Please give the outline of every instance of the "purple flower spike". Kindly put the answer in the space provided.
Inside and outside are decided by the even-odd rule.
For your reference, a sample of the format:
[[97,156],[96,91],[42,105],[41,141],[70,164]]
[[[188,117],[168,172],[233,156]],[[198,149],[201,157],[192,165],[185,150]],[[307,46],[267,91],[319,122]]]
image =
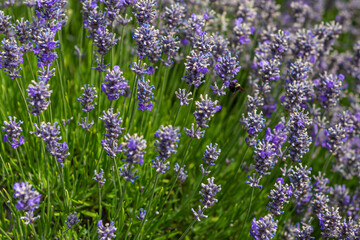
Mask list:
[[33,80],[31,85],[30,83],[27,90],[29,98],[27,99],[29,103],[30,112],[34,115],[37,116],[39,115],[47,109],[51,101],[46,99],[50,98],[52,92],[49,88],[50,84],[45,84],[43,81],[37,82]]
[[104,173],[103,169],[100,169],[100,171],[98,174],[96,170],[94,170],[94,175],[95,175],[93,179],[98,183],[98,187],[100,188],[105,184],[106,180],[104,177]]
[[189,97],[192,95],[192,92],[188,92],[188,94],[186,89],[178,89],[178,91],[175,91],[176,98],[177,97],[180,101],[180,106],[187,105],[189,104],[189,100],[190,101],[193,99]]
[[185,64],[186,72],[185,77],[182,79],[190,85],[195,85],[193,86],[198,87],[205,81],[201,79],[203,79],[205,75],[208,71],[209,61],[209,56],[203,52],[199,52],[192,50],[189,56],[187,56]]
[[32,186],[32,185],[27,182],[22,182],[20,183],[15,183],[13,187],[14,191],[13,197],[18,200],[15,206],[18,210],[21,210],[25,212],[26,216],[20,218],[25,220],[25,224],[27,225],[32,223],[37,219],[41,217],[39,216],[34,217],[33,213],[39,206],[41,200],[41,196],[38,191],[35,190]]
[[151,85],[150,84],[150,80],[145,81],[144,76],[139,82],[137,93],[137,100],[139,101],[139,105],[138,109],[142,111],[151,111],[153,107],[153,103],[150,101],[153,99],[154,95],[153,91],[155,88],[155,86]]
[[102,240],[106,240],[115,239],[116,237],[117,236],[113,233],[115,232],[117,228],[114,226],[115,224],[114,222],[106,223],[104,226],[102,220],[98,220],[100,221],[97,224],[98,228],[97,230],[99,239]]
[[122,152],[126,157],[123,161],[129,164],[133,164],[140,163],[140,165],[142,165],[146,147],[147,147],[146,142],[146,140],[142,137],[144,136],[139,136],[136,134],[132,135],[128,134],[124,137],[125,143],[124,141],[121,145],[121,150]]
[[274,220],[272,215],[270,214],[269,214],[264,217],[260,217],[258,221],[255,217],[252,222],[252,226],[250,230],[250,236],[254,237],[255,240],[271,239],[274,238],[277,230],[278,224],[278,220]]
[[0,42],[2,43],[1,48],[3,49],[0,53],[0,69],[4,70],[6,75],[10,77],[13,80],[22,76],[19,73],[22,68],[20,66],[23,62],[23,57],[22,59],[23,54],[22,52],[23,48],[17,45],[15,38],[11,37],[13,38],[8,39],[4,39]]
[[138,220],[143,221],[145,219],[146,215],[146,210],[143,210],[143,208],[140,208],[139,213],[139,215],[137,217]]
[[114,66],[112,71],[109,69],[107,74],[105,77],[105,82],[101,84],[102,91],[106,94],[107,98],[111,101],[119,99],[120,95],[125,96],[129,93],[129,86],[128,82],[123,76],[123,72],[121,71],[119,66]]
[[222,79],[223,83],[227,84],[228,85],[234,78],[241,68],[241,66],[239,66],[239,63],[236,58],[231,56],[231,51],[227,52],[225,56],[221,57],[218,57],[217,61],[218,61],[215,66],[214,69],[215,70],[217,75]]
[[120,117],[120,113],[115,113],[113,112],[113,108],[111,108],[106,111],[107,112],[103,111],[103,116],[98,118],[105,122],[104,123],[106,133],[104,133],[107,139],[117,140],[123,133],[125,129],[121,127],[122,122],[122,118]]
[[67,220],[65,222],[68,228],[71,229],[79,222],[80,222],[79,215],[78,216],[77,212],[73,212],[75,213],[71,213],[69,214],[71,215],[67,216]]
[[214,117],[215,113],[221,109],[221,106],[219,105],[217,100],[213,101],[209,98],[207,94],[206,94],[204,98],[203,95],[200,95],[200,100],[202,101],[197,101],[195,102],[196,108],[196,110],[193,114],[195,118],[197,125],[201,128],[205,128],[209,127],[206,123],[211,120],[212,117]]
[[206,149],[203,155],[203,160],[208,167],[210,166],[214,166],[215,164],[215,162],[218,158],[221,152],[221,149],[217,149],[218,145],[216,142],[214,145],[214,147],[212,143],[210,143],[210,144],[206,146]]
[[12,148],[16,148],[19,146],[24,144],[25,142],[23,136],[20,136],[22,131],[21,125],[24,123],[21,121],[16,122],[16,117],[12,117],[10,116],[8,117],[9,121],[4,121],[4,125],[2,128],[2,129],[5,133],[3,140],[4,142],[8,142],[11,146]]
[[77,98],[78,102],[79,100],[83,108],[82,110],[86,112],[89,112],[95,108],[96,103],[93,104],[93,101],[96,96],[97,98],[95,86],[94,88],[93,85],[84,84],[86,85],[80,89],[84,91],[84,92],[81,97]]

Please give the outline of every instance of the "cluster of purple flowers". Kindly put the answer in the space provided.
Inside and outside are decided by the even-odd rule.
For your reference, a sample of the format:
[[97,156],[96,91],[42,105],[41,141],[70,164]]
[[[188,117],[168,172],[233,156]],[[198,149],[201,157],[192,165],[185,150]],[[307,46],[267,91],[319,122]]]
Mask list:
[[101,141],[101,143],[104,149],[107,153],[112,159],[120,152],[121,152],[121,148],[118,144],[118,139],[123,133],[125,129],[121,127],[122,122],[122,118],[120,117],[120,113],[115,113],[113,112],[113,108],[111,108],[107,110],[107,112],[103,111],[103,116],[98,118],[105,122],[104,123],[106,133],[104,133],[105,139]]
[[16,122],[16,117],[12,117],[10,116],[8,117],[9,121],[4,121],[4,125],[2,128],[2,129],[5,133],[4,137],[3,138],[4,142],[8,142],[12,148],[16,149],[16,148],[25,143],[25,140],[21,134],[23,130],[22,130],[21,126],[23,123],[23,121],[20,121]]
[[29,110],[33,115],[38,116],[45,111],[48,107],[51,101],[47,99],[50,98],[52,92],[53,91],[49,90],[50,85],[42,81],[37,82],[33,80],[31,85],[30,83],[27,90],[28,94]]
[[[300,216],[289,220],[285,225],[283,239],[315,239],[315,233],[325,239],[359,239],[360,190],[350,182],[360,179],[360,107],[358,94],[360,90],[360,40],[347,50],[347,45],[360,34],[359,2],[355,0],[341,1],[325,6],[324,1],[308,0],[289,1],[283,8],[275,0],[205,1],[109,0],[80,0],[84,27],[93,46],[91,54],[96,54],[98,76],[105,75],[104,82],[97,83],[110,102],[110,108],[99,117],[104,124],[102,148],[115,164],[120,152],[123,165],[115,171],[127,182],[135,182],[139,165],[143,165],[147,145],[148,123],[143,133],[125,134],[124,124],[133,124],[134,111],[124,117],[131,117],[130,122],[120,117],[116,103],[120,96],[132,97],[129,107],[124,100],[123,109],[127,113],[138,102],[138,110],[151,111],[157,99],[153,79],[158,80],[160,75],[169,76],[181,79],[186,87],[173,85],[181,106],[189,105],[193,98],[201,97],[195,102],[194,121],[184,132],[191,138],[182,163],[175,163],[173,171],[182,184],[188,178],[185,162],[193,138],[203,138],[210,121],[221,108],[219,102],[229,103],[227,110],[235,109],[246,132],[244,161],[237,166],[248,175],[247,185],[267,191],[269,186],[259,184],[261,180],[279,172],[280,162],[290,160],[281,170],[283,178],[277,178],[274,187],[267,193],[269,214],[252,220],[250,236],[258,240],[274,238],[286,204]],[[27,67],[37,66],[27,90],[28,111],[40,120],[32,133],[44,140],[47,150],[61,165],[69,155],[69,146],[62,140],[59,123],[40,122],[51,102],[50,79],[55,76],[54,62],[67,51],[58,50],[63,39],[61,30],[67,21],[67,0],[5,0],[0,7],[10,7],[14,16],[13,6],[23,4],[32,7],[32,19],[14,19],[0,10],[0,32],[3,36],[0,46],[0,67],[8,77],[16,82],[22,95],[22,82],[17,82],[23,76],[23,57],[36,56],[37,62]],[[151,166],[156,172],[156,178],[170,170],[169,159],[176,154],[180,138],[180,128],[162,124],[154,136],[154,154]],[[208,178],[208,184],[202,183],[203,176],[210,174],[209,168],[215,165],[221,152],[217,143],[209,143],[202,157],[201,171],[201,205],[192,211],[197,221],[207,217],[204,212],[218,201],[215,197],[221,190],[221,186],[214,183],[214,177]],[[39,217],[34,214],[41,201],[41,196],[27,181],[13,185],[16,208],[25,212],[25,224],[32,224]],[[86,115],[77,124],[88,131],[95,123],[89,119],[94,116],[96,87],[86,83],[81,89],[84,93],[77,99]],[[25,143],[21,121],[9,116],[3,127],[3,140],[15,149]],[[97,224],[98,239],[115,239],[117,219],[104,225],[101,219]],[[135,73],[133,90],[120,67],[127,64],[122,57],[131,54],[130,70]],[[104,171],[101,167],[99,173],[95,169],[93,179],[101,195],[106,180]],[[73,228],[80,220],[78,214],[67,209],[66,231]],[[115,47],[120,40],[116,33],[121,30],[129,54],[115,54]],[[320,163],[325,171],[312,176],[311,162],[326,159]],[[335,173],[344,178],[340,184],[328,185]],[[231,163],[229,159],[237,147],[230,147],[224,158],[227,165]],[[338,14],[333,21],[321,22],[325,9],[327,19],[333,12]],[[137,219],[145,223],[147,212],[141,207]],[[225,96],[227,92],[240,91],[249,92],[248,96],[242,95]],[[85,50],[75,47],[80,63]],[[340,45],[336,40],[344,33],[346,44]],[[70,120],[63,119],[64,128],[68,134]],[[111,68],[106,55],[113,49]],[[254,163],[250,164],[245,157],[252,155]],[[91,132],[91,137],[99,135],[98,129]],[[195,164],[188,164],[190,176]],[[328,164],[333,171],[326,178]],[[69,62],[59,63],[62,71]],[[154,191],[147,209],[150,213]],[[62,106],[65,113],[72,105]],[[143,238],[141,226],[137,238]],[[132,33],[132,39],[127,38],[126,33]],[[318,221],[318,225],[313,225],[313,217]],[[240,222],[229,219],[233,225]],[[176,67],[167,72],[175,62]],[[183,70],[183,75],[179,76],[178,71]],[[314,151],[309,153],[312,143]],[[227,140],[218,142],[226,145]],[[161,90],[160,102],[164,96]],[[250,208],[246,219],[252,213]],[[122,64],[115,62],[120,58]],[[133,26],[125,28],[131,22]]]
[[43,140],[46,144],[46,148],[51,155],[54,156],[61,166],[63,166],[63,162],[65,158],[69,156],[70,154],[68,151],[69,148],[66,142],[58,142],[63,138],[60,136],[60,127],[56,121],[54,124],[42,122],[40,125],[36,124],[37,123],[34,124],[36,131],[32,132],[34,134],[38,137],[43,139]]
[[199,139],[203,136],[204,132],[205,131],[201,131],[201,129],[206,128],[208,128],[207,122],[211,120],[214,116],[216,112],[220,111],[221,107],[222,106],[218,105],[217,106],[218,102],[217,100],[213,101],[206,94],[204,98],[203,95],[200,95],[200,100],[202,101],[197,101],[195,102],[196,108],[196,110],[193,114],[195,118],[196,124],[196,128],[194,128],[194,124],[193,124],[191,129],[189,129],[185,128],[185,134],[193,138],[195,138]]
[[98,174],[96,170],[94,170],[94,175],[95,175],[93,179],[98,183],[98,187],[100,188],[105,184],[106,180],[104,177],[104,173],[103,169],[100,169],[100,171]]
[[153,99],[154,95],[153,91],[155,88],[155,86],[151,85],[150,84],[150,80],[145,81],[145,79],[143,76],[142,78],[139,82],[137,92],[137,100],[139,101],[139,105],[138,109],[142,111],[151,111],[153,107],[153,103],[150,101]]
[[240,71],[241,67],[238,62],[236,57],[232,57],[230,52],[228,52],[225,56],[221,57],[218,57],[217,61],[218,61],[215,66],[214,69],[215,70],[217,75],[221,78],[224,84],[228,86],[229,85],[231,80],[233,80],[237,73]]
[[116,237],[117,236],[113,233],[118,229],[115,227],[115,223],[112,221],[109,223],[107,223],[104,225],[102,220],[98,220],[100,221],[97,224],[98,228],[97,230],[98,234],[98,238],[102,240],[102,239],[105,240],[115,239]]
[[[95,108],[96,102],[94,104],[93,102],[96,97],[97,97],[96,92],[96,88],[91,85],[85,84],[84,87],[81,88],[84,92],[81,97],[77,98],[78,102],[79,100],[83,108],[82,110],[85,112],[89,113],[91,111]],[[87,117],[80,119],[83,121],[77,124],[83,128],[83,129],[88,130],[93,126],[94,122],[95,121],[88,123],[88,117]]]
[[178,143],[180,140],[179,136],[180,138],[179,128],[177,127],[174,128],[172,125],[166,126],[162,125],[159,130],[158,129],[154,136],[158,139],[155,140],[154,146],[156,147],[155,151],[159,154],[156,155],[156,159],[152,161],[153,163],[152,167],[156,169],[156,173],[157,172],[165,173],[169,168],[168,163],[169,165],[169,162],[165,162],[167,159],[171,157],[171,155],[176,153],[177,152],[176,148],[178,147]]
[[13,198],[18,199],[15,207],[19,210],[24,211],[26,215],[20,218],[24,220],[26,225],[31,224],[37,219],[41,217],[39,215],[34,217],[34,212],[39,206],[41,199],[41,194],[32,187],[32,185],[27,182],[22,182],[20,183],[15,183],[13,187],[14,191]]
[[255,240],[270,239],[274,238],[275,235],[277,230],[278,224],[278,220],[274,220],[273,216],[270,214],[267,215],[258,219],[257,221],[255,217],[252,222],[252,226],[250,230],[250,236],[254,237]]
[[190,101],[193,99],[189,97],[192,95],[192,92],[189,92],[185,89],[179,89],[179,90],[175,92],[176,96],[180,101],[180,106],[187,105],[189,105],[189,101]]
[[15,38],[12,37],[8,39],[4,38],[1,42],[2,43],[1,48],[3,49],[0,53],[0,69],[4,70],[6,75],[7,75],[13,80],[22,76],[18,73],[20,73],[21,68],[20,66],[23,62],[23,47],[18,46],[18,45]]
[[204,83],[203,77],[204,79],[205,74],[209,72],[208,68],[209,64],[209,55],[205,53],[192,50],[189,56],[187,56],[185,64],[186,73],[183,79],[184,81],[190,85],[194,85],[195,87],[199,87],[200,85]]
[[75,213],[71,213],[69,214],[71,215],[67,216],[67,220],[65,222],[66,226],[67,224],[68,229],[72,229],[79,221],[80,223],[79,214],[78,216],[77,212],[73,212]]
[[183,165],[181,168],[180,165],[177,163],[175,163],[174,167],[174,171],[179,174],[176,174],[174,175],[178,175],[178,181],[179,179],[182,184],[186,179],[187,179],[188,175],[186,170],[185,169],[186,165]]
[[249,136],[246,140],[247,144],[250,146],[254,146],[256,142],[255,140],[254,142],[255,137],[262,131],[265,126],[265,120],[263,117],[263,112],[257,113],[257,108],[253,108],[253,109],[247,112],[248,117],[245,117],[244,113],[242,119],[240,119],[241,124],[243,124],[246,129]]
[[128,82],[123,76],[123,72],[121,71],[119,66],[115,66],[114,65],[113,70],[108,69],[108,73],[105,77],[105,81],[101,86],[102,90],[110,101],[117,100],[122,95],[127,95],[129,92],[129,87]]
[[295,63],[291,63],[290,68],[288,71],[289,75],[288,79],[286,79],[285,87],[286,91],[284,96],[281,97],[281,101],[283,106],[285,107],[287,111],[292,112],[296,111],[298,109],[306,107],[306,103],[311,100],[313,93],[312,84],[309,80],[308,76],[310,69],[310,64],[298,58]]
[[206,218],[209,216],[204,215],[204,211],[209,208],[215,203],[218,201],[215,197],[217,193],[221,191],[221,185],[216,185],[214,182],[214,177],[207,179],[208,183],[209,184],[203,184],[205,183],[201,183],[202,189],[199,193],[203,198],[201,201],[203,205],[203,207],[199,206],[198,211],[195,211],[193,208],[191,209],[195,217],[198,221],[201,221],[201,218]]
[[89,112],[95,108],[96,103],[93,103],[94,100],[97,96],[95,87],[92,85],[85,84],[84,87],[81,88],[84,92],[81,97],[77,98],[78,102],[79,100],[83,108],[82,110],[85,112]]
[[124,177],[124,179],[128,181],[133,182],[139,176],[135,176],[137,170],[133,171],[132,170],[135,166],[133,165],[138,164],[142,165],[144,160],[143,158],[144,156],[146,147],[147,147],[145,138],[144,140],[142,136],[138,136],[138,134],[134,134],[134,135],[127,134],[124,138],[125,142],[121,143],[121,151],[126,158],[122,160],[126,163],[120,169],[120,175]]
[[290,114],[290,117],[287,126],[289,134],[289,139],[288,137],[289,145],[288,151],[289,153],[289,157],[292,161],[299,162],[305,153],[309,152],[309,147],[312,142],[312,140],[307,131],[307,127],[312,124],[312,119],[310,119],[308,115],[303,112],[295,112]]
[[319,79],[314,80],[315,88],[315,92],[317,97],[320,102],[321,106],[326,109],[332,108],[336,106],[340,99],[340,92],[342,88],[342,83],[344,80],[344,76],[341,74],[337,76],[336,75],[324,73]]
[[116,45],[120,38],[116,38],[116,34],[108,29],[107,28],[108,26],[113,24],[115,20],[121,20],[117,18],[120,11],[131,5],[129,1],[111,1],[105,0],[99,1],[105,4],[105,8],[106,12],[100,10],[98,5],[98,1],[88,0],[81,0],[83,6],[82,10],[84,25],[85,28],[88,29],[89,33],[88,37],[93,39],[93,44],[96,48],[95,50],[97,53],[97,66],[93,67],[100,72],[105,72],[109,64],[104,64],[104,58],[107,53]]
[[268,210],[273,214],[276,215],[280,215],[284,213],[284,211],[282,211],[284,204],[289,202],[289,200],[293,193],[291,186],[287,185],[282,178],[278,178],[276,181],[275,185],[275,189],[270,190],[270,195],[269,193],[268,197],[270,201],[267,206]]

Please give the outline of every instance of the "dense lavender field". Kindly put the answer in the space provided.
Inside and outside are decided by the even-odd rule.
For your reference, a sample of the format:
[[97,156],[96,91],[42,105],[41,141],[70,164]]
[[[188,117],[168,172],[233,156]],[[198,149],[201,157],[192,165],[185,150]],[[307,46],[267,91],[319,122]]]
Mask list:
[[360,205],[360,98],[360,0],[298,0],[183,0],[2,0],[0,4],[0,116],[2,123],[0,154],[0,239],[250,239],[350,239],[360,239],[359,209]]

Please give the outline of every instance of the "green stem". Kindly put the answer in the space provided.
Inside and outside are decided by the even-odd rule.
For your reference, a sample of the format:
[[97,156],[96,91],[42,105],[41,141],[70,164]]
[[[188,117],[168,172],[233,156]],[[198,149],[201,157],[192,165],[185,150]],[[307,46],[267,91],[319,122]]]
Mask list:
[[[84,136],[84,140],[82,150],[80,161],[83,157],[84,159],[83,160],[84,168],[86,165],[86,157],[85,159],[84,157],[86,150],[86,143],[87,131],[85,131]],[[86,122],[85,125],[89,119],[89,112],[87,112]],[[85,173],[86,175],[86,172]]]
[[25,181],[26,178],[24,172],[22,165],[23,164],[20,160],[19,154],[17,148],[15,148],[16,156],[17,154],[18,163],[20,167],[22,175],[23,180]]
[[[163,206],[159,209],[162,209],[165,204],[166,204],[177,181],[178,177],[180,173],[180,170],[179,170],[176,175],[175,180],[174,180],[171,188],[167,195],[166,199],[163,204]],[[182,167],[184,163],[189,149],[192,141],[193,140],[192,136],[188,144],[182,160],[180,164],[180,168]]]
[[35,237],[35,239],[39,240],[37,239],[39,239],[36,231],[35,228],[34,224],[32,224],[34,223],[30,224],[33,231],[33,233]]
[[181,240],[185,237],[186,237],[189,232],[192,228],[195,223],[196,223],[196,219],[195,218],[184,232],[180,238],[177,240]]
[[64,179],[63,172],[59,165],[61,163],[56,163],[59,173],[62,183],[62,187],[63,189],[65,200],[64,202],[66,211],[67,211],[68,214],[69,212],[69,206],[68,199],[66,191],[65,183]]
[[[152,190],[151,197],[146,209],[146,214],[149,215],[149,211],[151,207],[152,199],[153,201],[154,194],[158,179],[159,173],[157,173],[155,178],[155,182]],[[145,214],[145,218],[142,220],[141,225],[139,229],[136,237],[135,238],[136,240],[140,238],[141,239],[142,239],[142,235],[141,232],[143,227],[146,220],[146,216]]]
[[[119,186],[120,194],[120,199],[123,199],[123,193],[121,189],[121,184],[120,180],[119,173],[118,174],[119,169],[117,165],[116,159],[114,157],[113,162],[114,160],[114,166],[115,168],[113,172],[117,175],[116,176]],[[118,212],[116,212],[114,219],[116,219]],[[115,194],[115,198],[117,198],[116,196],[116,192]],[[122,205],[122,203],[119,204]],[[114,184],[115,186],[115,181]]]
[[[51,197],[50,188],[49,173],[49,169],[47,155],[46,157],[44,142],[42,141],[41,140],[42,144],[42,151],[44,156],[45,162],[45,171],[46,175],[47,189],[47,208],[48,220],[50,223],[51,219]],[[38,115],[38,120],[39,128],[41,124],[40,115]]]
[[130,103],[132,103],[132,107],[130,108],[132,108],[130,117],[128,131],[126,132],[129,132],[130,131],[132,126],[133,126],[133,120],[135,113],[136,109],[135,111],[136,99],[136,94],[138,83],[138,78],[136,76],[138,75],[135,75],[134,83],[133,88],[133,90],[131,96]]
[[98,161],[96,165],[95,169],[98,169],[98,167],[102,157],[104,149],[102,147]]
[[[115,190],[114,196],[115,206],[117,206],[117,189],[116,185],[115,172],[115,170],[117,174],[117,170],[115,169],[114,169],[110,172],[112,172],[112,176],[114,187],[114,192]],[[114,219],[116,216],[115,214],[115,216]]]
[[[124,187],[124,191],[122,193],[120,198],[120,202],[119,206],[116,211],[116,213],[114,218],[116,221],[117,216],[120,210],[121,212],[122,210],[122,205],[124,197],[125,193],[126,195],[126,190],[128,181],[125,181]],[[122,219],[122,214],[120,214],[121,218],[120,216],[120,223]]]
[[[179,106],[174,120],[173,125],[174,126],[175,126],[178,115],[180,111],[181,106],[179,103]],[[188,87],[185,95],[187,95],[189,91],[191,86],[189,85]]]
[[330,163],[332,158],[334,155],[331,155],[327,160],[322,170],[322,172],[326,172],[327,169],[329,164]]
[[[187,198],[187,200],[183,206],[187,206],[187,205],[192,199],[197,191],[197,190],[201,184],[203,180],[205,175],[203,173],[200,179],[200,180],[196,186],[196,187],[191,194],[189,198]],[[206,172],[209,168],[209,167],[208,165],[205,170]]]
[[102,217],[102,207],[101,200],[102,202],[101,191],[101,187],[98,187],[99,199],[99,219],[103,218]]
[[245,220],[243,224],[240,232],[238,240],[239,238],[240,240],[241,235],[245,225],[247,222],[247,220],[249,216],[251,209],[253,198],[254,191],[254,187],[253,186],[252,191],[250,201],[247,214]]
[[0,230],[3,235],[7,237],[7,239],[12,240],[12,239],[2,228],[1,226],[0,229]]
[[16,79],[16,83],[22,96],[24,103],[26,107],[26,108],[29,118],[30,121],[32,126],[33,126],[33,124],[29,110],[25,96],[23,90],[20,85],[17,78]]
[[[243,163],[249,148],[248,144],[246,148],[246,149],[238,166],[235,174],[233,178],[232,179],[236,180],[236,179],[241,168],[242,164]],[[223,194],[219,197],[219,201],[225,196],[228,191],[230,186],[232,183],[230,180],[224,187],[224,189]]]
[[28,53],[27,52],[26,57],[27,61],[30,67],[31,72],[33,80],[36,80],[36,76],[34,74],[33,70],[32,65],[29,59]]

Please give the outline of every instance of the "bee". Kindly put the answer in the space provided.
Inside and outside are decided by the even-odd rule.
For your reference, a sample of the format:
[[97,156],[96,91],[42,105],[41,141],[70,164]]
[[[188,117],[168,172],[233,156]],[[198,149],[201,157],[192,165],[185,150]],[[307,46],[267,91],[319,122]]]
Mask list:
[[232,93],[233,91],[233,96],[237,93],[235,92],[242,91],[240,92],[245,92],[247,91],[243,88],[241,86],[238,82],[234,81],[232,81],[232,83],[231,81],[229,85],[229,89]]

